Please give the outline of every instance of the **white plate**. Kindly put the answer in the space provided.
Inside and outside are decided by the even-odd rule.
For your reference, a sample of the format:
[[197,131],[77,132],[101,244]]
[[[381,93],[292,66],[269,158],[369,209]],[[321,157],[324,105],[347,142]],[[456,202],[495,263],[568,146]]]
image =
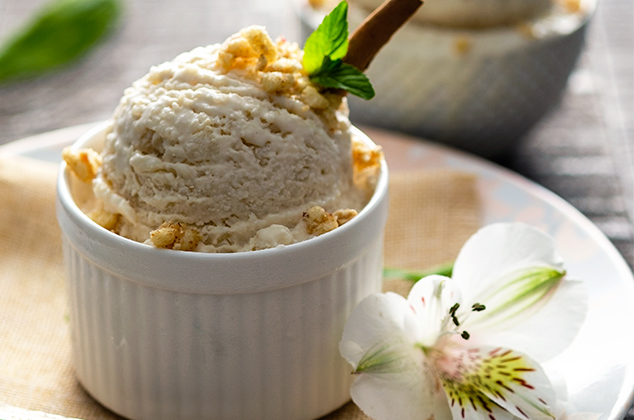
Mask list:
[[[634,322],[634,278],[630,269],[620,254],[599,229],[571,205],[542,187],[503,168],[478,158],[447,148],[422,141],[413,141],[403,136],[369,129],[365,131],[376,141],[382,145],[392,171],[425,168],[431,170],[453,168],[478,175],[478,187],[482,198],[483,224],[501,221],[522,221],[544,229],[554,236],[559,250],[565,260],[569,275],[587,280],[590,293],[590,308],[587,319],[578,336],[569,349],[545,366],[549,371],[559,373],[564,379],[569,392],[568,397],[573,410],[565,420],[615,420],[623,418],[634,400],[634,337],[630,330]],[[62,147],[71,143],[96,123],[58,130],[0,146],[0,156],[20,155],[58,163]]]

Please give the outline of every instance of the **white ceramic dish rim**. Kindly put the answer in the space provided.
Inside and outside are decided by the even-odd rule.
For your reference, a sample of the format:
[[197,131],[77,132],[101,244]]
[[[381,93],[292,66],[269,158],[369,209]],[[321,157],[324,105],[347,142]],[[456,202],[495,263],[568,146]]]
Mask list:
[[[519,197],[522,205],[528,200],[538,202],[541,207],[548,210],[543,217],[552,217],[552,210],[564,216],[566,221],[582,230],[589,240],[600,248],[607,266],[601,265],[596,270],[610,272],[617,277],[612,283],[613,292],[608,294],[612,299],[608,304],[613,308],[617,308],[619,303],[634,301],[634,276],[624,259],[600,230],[577,210],[568,203],[545,188],[504,168],[478,157],[440,145],[420,140],[407,145],[408,155],[415,156],[413,165],[405,161],[403,169],[420,167],[419,157],[424,154],[432,168],[455,169],[474,172],[479,178],[478,187],[482,197],[483,223],[516,220],[518,214],[500,215],[495,207],[495,202],[500,201],[509,205]],[[590,340],[584,351],[594,359],[571,359],[568,350],[550,364],[556,366],[563,361],[566,371],[602,370],[602,377],[592,376],[595,381],[595,388],[582,387],[588,391],[571,390],[570,399],[576,401],[588,401],[589,405],[599,408],[598,413],[577,412],[565,420],[617,420],[623,418],[634,401],[634,359],[630,356],[634,341],[621,326],[634,324],[634,314],[631,310],[615,314],[619,322],[601,325],[601,330],[610,330],[603,335],[610,338],[608,342],[597,344],[594,336],[585,337]],[[19,156],[49,162],[59,163],[61,149],[98,123],[94,122],[40,134],[0,146],[0,158]],[[617,350],[616,354],[599,354],[597,359],[597,352],[607,348]],[[608,318],[614,321],[614,313],[601,313],[599,318]],[[503,188],[492,188],[492,182],[498,182]],[[611,370],[603,370],[606,364],[610,364]],[[621,333],[615,336],[614,329]],[[518,196],[510,197],[513,192]],[[600,366],[595,368],[598,361]]]
[[[249,252],[214,254],[163,250],[124,238],[97,225],[79,209],[72,198],[68,184],[70,175],[63,162],[58,175],[58,217],[62,225],[76,225],[78,229],[68,228],[63,230],[77,250],[92,249],[91,260],[113,274],[155,287],[189,293],[213,293],[222,294],[259,292],[287,287],[307,282],[335,271],[326,267],[342,268],[356,259],[377,234],[366,226],[383,226],[386,212],[388,178],[385,161],[382,161],[382,169],[374,193],[369,202],[352,221],[332,231],[315,238],[287,246]],[[92,145],[106,126],[105,122],[93,128],[72,145],[73,149]],[[235,281],[229,283],[222,280],[224,276],[184,276],[185,267],[189,272],[202,273],[212,268],[218,272],[231,273]],[[326,249],[328,264],[324,264],[323,259],[306,259],[306,255],[323,254]],[[142,264],[144,269],[130,274],[123,268]],[[353,128],[353,132],[365,141],[370,141],[360,130]],[[281,260],[290,262],[299,260],[306,261],[302,264],[280,264]],[[254,273],[258,273],[259,282],[252,282]]]

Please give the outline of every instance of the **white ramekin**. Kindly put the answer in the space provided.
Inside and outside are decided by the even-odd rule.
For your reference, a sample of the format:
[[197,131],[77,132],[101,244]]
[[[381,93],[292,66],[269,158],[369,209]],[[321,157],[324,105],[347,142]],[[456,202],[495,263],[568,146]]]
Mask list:
[[[387,217],[387,170],[384,162],[376,190],[369,204],[350,222],[319,237],[281,248],[234,254],[209,254],[163,250],[125,239],[93,223],[75,204],[72,193],[75,180],[63,164],[58,181],[57,218],[62,231],[68,290],[73,357],[77,377],[86,390],[101,403],[113,411],[131,419],[313,419],[334,410],[348,401],[352,377],[349,366],[339,354],[338,346],[347,316],[362,298],[381,289],[383,227]],[[102,148],[104,126],[99,126],[79,139],[73,147]]]
[[[581,0],[579,11],[567,13],[558,8],[553,8],[551,13],[527,22],[523,25],[499,26],[479,29],[453,28],[409,22],[396,33],[387,45],[381,49],[366,72],[376,90],[376,97],[369,102],[350,95],[349,100],[351,117],[355,123],[376,126],[420,136],[487,157],[495,157],[511,150],[532,127],[559,103],[583,46],[588,23],[596,7],[597,0]],[[311,8],[306,0],[294,0],[302,22],[303,37],[307,37],[317,26],[326,12]],[[351,4],[348,16],[351,28],[358,26],[369,13]],[[426,13],[424,4],[419,13]]]

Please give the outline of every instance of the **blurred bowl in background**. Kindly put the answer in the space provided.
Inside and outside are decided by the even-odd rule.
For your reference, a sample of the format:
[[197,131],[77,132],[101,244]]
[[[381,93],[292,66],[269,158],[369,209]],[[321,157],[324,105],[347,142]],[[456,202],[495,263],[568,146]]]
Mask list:
[[[567,1],[567,6],[555,3],[547,14],[520,24],[482,28],[461,28],[426,25],[413,21],[407,23],[377,55],[366,72],[375,87],[376,97],[369,102],[349,95],[351,119],[354,123],[376,126],[420,136],[490,158],[509,152],[527,132],[559,102],[582,49],[589,20],[596,7],[596,0]],[[301,20],[304,40],[318,25],[327,11],[312,8],[306,0],[295,0]],[[348,16],[351,32],[363,21],[368,12],[351,3]]]
[[[432,24],[451,27],[472,28],[514,24],[546,14],[552,8],[553,0],[426,0],[423,7],[419,8],[412,18],[416,23]],[[351,2],[367,10],[373,10],[379,7],[385,0],[351,0]]]

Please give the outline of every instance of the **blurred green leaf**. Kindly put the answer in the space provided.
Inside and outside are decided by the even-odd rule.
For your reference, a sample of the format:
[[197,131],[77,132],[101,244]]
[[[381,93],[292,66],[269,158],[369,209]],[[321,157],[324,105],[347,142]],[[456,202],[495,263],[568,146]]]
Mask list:
[[10,37],[0,48],[0,84],[10,79],[34,76],[67,64],[83,55],[114,27],[122,8],[120,0],[54,0],[42,8],[34,18]]

